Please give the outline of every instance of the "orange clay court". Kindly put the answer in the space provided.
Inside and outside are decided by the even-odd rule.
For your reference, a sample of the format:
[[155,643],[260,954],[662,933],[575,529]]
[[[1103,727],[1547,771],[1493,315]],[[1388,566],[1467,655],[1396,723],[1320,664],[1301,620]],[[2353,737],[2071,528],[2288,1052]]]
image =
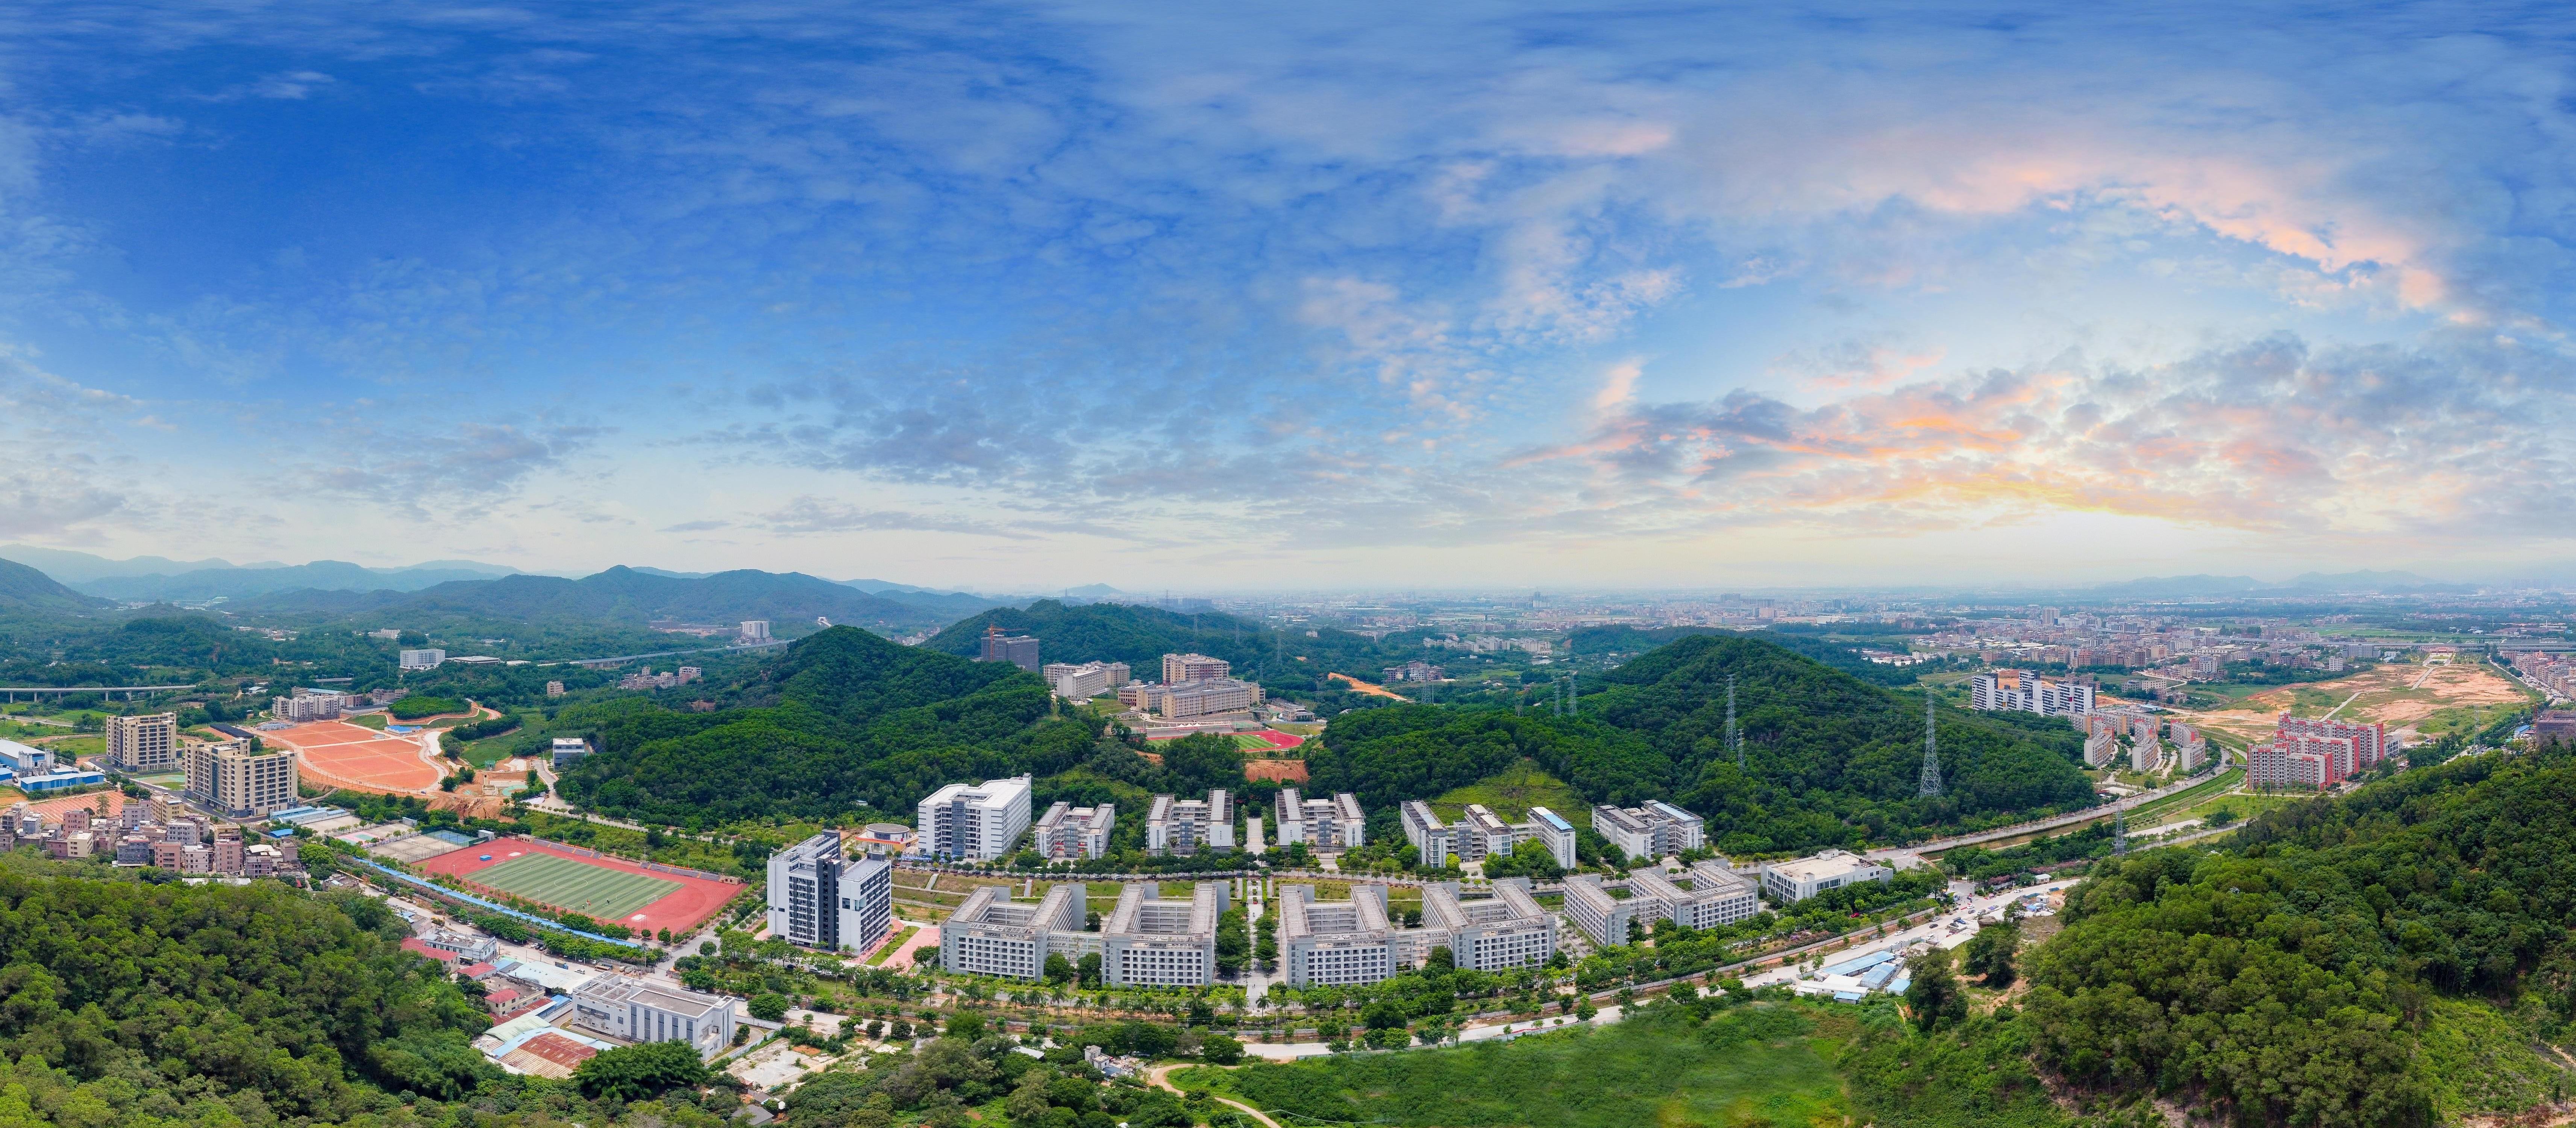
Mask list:
[[461,848],[417,863],[424,873],[457,876],[470,884],[647,931],[669,928],[676,935],[686,935],[745,889],[743,885],[662,870],[650,870],[623,859],[595,856],[524,837],[510,837]]
[[361,726],[339,721],[313,721],[261,735],[264,739],[295,748],[304,773],[315,781],[364,791],[418,794],[434,790],[442,777],[442,769],[422,759],[418,735],[389,735]]

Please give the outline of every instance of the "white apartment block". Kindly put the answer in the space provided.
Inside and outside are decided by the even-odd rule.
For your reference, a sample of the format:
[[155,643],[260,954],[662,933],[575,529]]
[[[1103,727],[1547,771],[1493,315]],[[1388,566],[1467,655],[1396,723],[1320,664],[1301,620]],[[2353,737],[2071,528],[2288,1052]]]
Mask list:
[[2193,732],[2190,739],[2178,745],[2178,769],[2186,774],[2196,772],[2209,762],[2208,746],[2204,734]]
[[2132,772],[2144,773],[2152,770],[2162,759],[2162,744],[2151,734],[2135,740],[2132,746],[2130,758]]
[[2104,768],[2116,759],[2118,752],[2118,742],[2114,732],[2096,730],[2088,735],[2084,749],[2084,760],[2087,766],[2094,769]]
[[2042,679],[2028,670],[2001,669],[1977,673],[1971,680],[1970,703],[1974,709],[1989,711],[2023,711],[2048,716],[2083,716],[2093,711],[2096,699],[2096,687],[2090,682],[2073,679]]
[[247,741],[233,740],[191,746],[184,751],[185,789],[189,798],[226,817],[239,818],[258,817],[300,805],[295,754],[291,749],[257,753],[250,752]]
[[940,960],[948,972],[988,975],[1029,980],[1040,979],[1055,936],[1065,934],[1080,935],[1085,911],[1085,885],[1057,883],[1034,905],[1009,902],[1004,888],[981,886],[941,927]]
[[1401,969],[1420,966],[1433,948],[1448,947],[1457,966],[1486,971],[1542,965],[1555,953],[1555,919],[1532,898],[1525,878],[1496,881],[1491,898],[1461,899],[1458,883],[1439,883],[1424,888],[1424,927],[1397,928],[1387,915],[1384,886],[1357,883],[1348,902],[1320,902],[1310,885],[1283,885],[1276,908],[1281,914],[1283,969],[1291,985],[1367,983],[1381,981]]
[[1623,899],[1614,895],[1595,874],[1578,874],[1567,877],[1563,889],[1563,906],[1568,918],[1597,944],[1605,947],[1627,943],[1630,923],[1634,918],[1640,904],[1633,898]]
[[297,723],[338,718],[348,700],[345,696],[334,693],[313,693],[288,697],[282,696],[273,698],[271,713],[274,720]]
[[969,861],[989,861],[1005,856],[1030,824],[1031,777],[1024,776],[975,784],[948,784],[920,802],[916,810],[920,850],[930,858]]
[[1784,862],[1762,864],[1760,871],[1764,896],[1775,904],[1787,904],[1806,899],[1831,889],[1867,881],[1890,882],[1894,871],[1840,850],[1828,850],[1812,857]]
[[180,767],[180,746],[175,713],[161,713],[141,716],[110,716],[105,719],[105,749],[107,761],[119,770],[129,772],[160,771]]
[[834,951],[870,951],[892,931],[892,861],[873,855],[851,861],[839,831],[826,831],[770,857],[768,864],[768,918],[772,935],[798,945]]
[[1424,887],[1424,933],[1442,933],[1457,966],[1488,972],[1543,965],[1556,951],[1556,918],[1536,902],[1525,878],[1510,878],[1494,881],[1491,898],[1462,900],[1458,883],[1438,883]]
[[1154,883],[1128,883],[1100,931],[1104,982],[1117,986],[1203,986],[1215,982],[1216,930],[1227,901],[1225,882],[1197,882],[1190,900],[1167,900],[1147,896]]
[[1154,796],[1149,814],[1147,833],[1147,851],[1154,856],[1189,856],[1201,849],[1231,849],[1235,846],[1234,831],[1236,803],[1225,789],[1211,789],[1206,799],[1180,799],[1168,794]]
[[399,652],[399,668],[403,670],[421,670],[434,669],[446,660],[446,653],[443,649],[428,648],[424,649],[404,649]]
[[1175,720],[1214,715],[1257,708],[1265,699],[1261,687],[1253,683],[1229,678],[1210,678],[1165,684],[1149,694],[1156,710],[1167,719]]
[[1621,851],[1631,862],[1669,856],[1705,846],[1704,819],[1672,804],[1657,800],[1632,809],[1599,804],[1594,810],[1593,829]]
[[1446,825],[1428,803],[1422,800],[1409,800],[1400,805],[1401,822],[1408,842],[1416,846],[1421,867],[1434,869],[1447,868],[1457,852],[1457,829]]
[[771,855],[767,861],[766,898],[770,935],[801,946],[837,950],[839,877],[845,858],[838,831],[828,830]]
[[1297,788],[1283,788],[1278,792],[1275,810],[1279,846],[1302,843],[1315,852],[1352,850],[1364,844],[1365,818],[1355,794],[1343,792],[1329,800],[1303,798]]
[[1526,829],[1525,838],[1532,837],[1548,846],[1558,868],[1571,870],[1578,864],[1577,831],[1566,818],[1544,806],[1532,806],[1527,813],[1527,821],[1520,825]]
[[1166,685],[1176,685],[1180,683],[1205,679],[1224,679],[1230,676],[1230,662],[1201,654],[1190,653],[1186,654],[1165,654],[1162,659],[1162,682]]
[[1056,801],[1033,827],[1033,848],[1044,857],[1053,860],[1096,859],[1106,855],[1115,818],[1115,804],[1101,804],[1096,807],[1073,807],[1067,801]]
[[592,979],[573,989],[573,1021],[609,1037],[637,1043],[677,1041],[686,1043],[706,1058],[729,1047],[735,1026],[732,1000],[612,972]]
[[1705,929],[1748,919],[1762,911],[1756,887],[1721,861],[1711,859],[1699,861],[1675,878],[1653,868],[1630,873],[1631,904],[1640,904],[1639,913],[1651,913],[1656,919],[1669,919],[1686,928]]
[[1274,910],[1280,913],[1283,968],[1287,982],[1295,986],[1364,984],[1381,981],[1394,974],[1393,926],[1387,916],[1384,886],[1372,884],[1353,885],[1348,902],[1317,902],[1313,885],[1282,885]]
[[1042,666],[1041,675],[1058,697],[1070,700],[1090,700],[1126,684],[1129,679],[1129,667],[1123,663],[1090,662],[1081,664],[1052,663]]

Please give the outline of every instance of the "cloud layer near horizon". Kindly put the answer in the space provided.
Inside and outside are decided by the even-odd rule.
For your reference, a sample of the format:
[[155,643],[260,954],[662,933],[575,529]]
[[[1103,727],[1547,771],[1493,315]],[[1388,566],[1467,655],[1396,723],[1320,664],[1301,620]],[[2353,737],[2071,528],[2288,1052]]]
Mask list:
[[[0,530],[53,543],[363,558],[422,521],[472,530],[421,555],[486,554],[533,566],[898,563],[988,584],[1119,573],[1220,586],[1447,578],[1684,582],[1769,559],[1794,569],[1836,537],[1897,543],[2088,517],[2122,521],[2169,554],[2262,552],[2282,566],[2563,553],[2570,465],[2568,16],[2548,7],[2343,13],[2234,6],[2146,16],[2082,8],[2013,18],[1930,5],[1560,12],[1507,5],[1174,10],[1158,6],[473,8],[272,3],[223,10],[67,3],[0,9],[0,327],[14,430]],[[1951,551],[1940,568],[2094,569],[2089,551],[1994,531],[1990,561]],[[286,492],[345,499],[359,517],[316,530],[237,499]]]

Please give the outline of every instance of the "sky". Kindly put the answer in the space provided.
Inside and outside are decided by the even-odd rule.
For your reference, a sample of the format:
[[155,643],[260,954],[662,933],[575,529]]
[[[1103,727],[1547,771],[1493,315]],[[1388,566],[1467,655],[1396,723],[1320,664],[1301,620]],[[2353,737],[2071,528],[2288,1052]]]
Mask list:
[[468,5],[0,3],[0,539],[118,555],[400,563],[462,557],[536,570],[764,568],[962,588],[1713,587],[2091,580],[2397,567],[2447,579],[2576,570],[2576,143],[2576,10],[2554,5],[2088,5],[934,4]]

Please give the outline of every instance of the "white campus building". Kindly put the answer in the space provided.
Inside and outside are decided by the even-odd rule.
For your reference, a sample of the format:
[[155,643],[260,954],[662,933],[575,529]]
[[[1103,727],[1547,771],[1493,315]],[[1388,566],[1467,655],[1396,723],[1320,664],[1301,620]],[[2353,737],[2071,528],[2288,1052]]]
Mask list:
[[1886,882],[1892,879],[1893,870],[1840,850],[1827,850],[1815,856],[1790,861],[1762,864],[1760,872],[1765,897],[1777,904],[1787,904],[1806,899],[1828,890],[1866,881]]
[[1236,804],[1226,789],[1211,789],[1206,799],[1181,799],[1169,794],[1155,795],[1149,812],[1147,831],[1147,850],[1154,856],[1190,856],[1202,849],[1232,849],[1235,845],[1234,831]]
[[1115,820],[1115,804],[1102,803],[1095,807],[1074,807],[1067,801],[1056,801],[1038,820],[1032,832],[1032,848],[1049,860],[1098,859],[1106,854]]
[[1506,823],[1483,804],[1469,804],[1457,824],[1446,824],[1425,800],[1410,800],[1401,805],[1401,822],[1408,841],[1416,847],[1422,866],[1445,869],[1453,858],[1460,862],[1480,861],[1489,856],[1511,854],[1522,841],[1535,841],[1545,843],[1559,868],[1572,869],[1577,861],[1577,835],[1569,821],[1542,805],[1530,808],[1525,822]]
[[946,785],[920,802],[917,808],[918,848],[928,858],[985,862],[1005,856],[1030,824],[1031,778],[1027,775],[973,785],[959,783]]
[[770,935],[803,946],[834,951],[870,951],[889,934],[892,922],[892,862],[886,857],[872,855],[851,861],[839,831],[825,831],[769,857],[767,891]]
[[1364,845],[1365,817],[1354,793],[1343,792],[1330,799],[1304,798],[1297,788],[1282,788],[1278,793],[1275,807],[1277,839],[1280,846],[1302,843],[1315,852],[1350,850]]
[[686,1042],[704,1058],[728,1048],[735,1028],[733,1000],[612,972],[592,978],[573,989],[573,1022],[610,1037],[637,1043],[669,1041]]
[[1599,804],[1593,812],[1593,829],[1633,862],[1666,857],[1705,846],[1704,819],[1670,803],[1656,800],[1631,809]]
[[1125,884],[1117,904],[1101,926],[1103,980],[1113,986],[1206,986],[1216,980],[1216,927],[1227,906],[1226,882],[1196,882],[1189,900],[1166,900],[1148,894],[1159,890],[1156,883]]
[[1057,696],[1070,700],[1089,700],[1127,684],[1130,677],[1129,667],[1124,663],[1095,661],[1081,664],[1049,663],[1041,667],[1041,676]]
[[1555,917],[1535,901],[1526,879],[1512,878],[1495,881],[1490,897],[1466,899],[1458,882],[1437,883],[1423,888],[1423,925],[1418,928],[1396,927],[1388,915],[1383,885],[1354,883],[1350,902],[1319,902],[1311,885],[1282,885],[1279,903],[1286,979],[1291,985],[1368,983],[1381,980],[1401,969],[1422,966],[1433,948],[1448,948],[1457,967],[1486,971],[1543,965],[1556,951]]

